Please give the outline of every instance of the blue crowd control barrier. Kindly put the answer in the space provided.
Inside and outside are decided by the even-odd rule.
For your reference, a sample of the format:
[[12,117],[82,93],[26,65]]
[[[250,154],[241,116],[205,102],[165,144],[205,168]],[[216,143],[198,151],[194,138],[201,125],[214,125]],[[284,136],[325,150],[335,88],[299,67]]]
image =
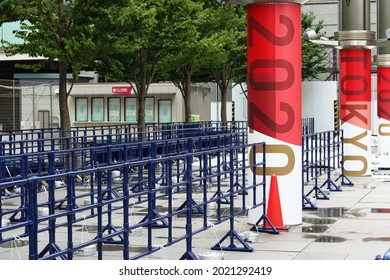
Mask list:
[[233,132],[238,134],[241,143],[246,143],[247,137],[247,129],[246,122],[229,122],[225,123],[215,122],[199,122],[190,124],[182,123],[160,124],[148,125],[144,127],[140,127],[128,125],[114,126],[88,127],[75,127],[68,133],[55,129],[26,130],[16,131],[0,131],[0,155],[5,155],[69,149],[78,148],[95,145],[104,145],[114,143],[126,143],[144,141],[152,141],[202,136],[223,134]]
[[[145,142],[129,143],[130,145],[123,143],[119,143],[111,141],[111,137],[107,137],[110,141],[104,144],[98,142],[90,146],[84,147],[73,147],[65,149],[50,149],[50,151],[57,151],[55,165],[56,170],[61,170],[72,165],[72,166],[87,167],[91,164],[94,166],[98,165],[107,164],[125,159],[130,160],[140,158],[140,153],[142,153],[142,157],[147,157],[150,152],[148,146],[150,142]],[[3,156],[1,161],[2,169],[0,176],[0,181],[7,177],[13,177],[21,173],[21,168],[20,157],[28,156],[28,165],[26,168],[32,176],[47,171],[47,157],[45,152],[36,152],[34,153],[23,153],[10,156]],[[197,149],[205,148],[208,149],[212,147],[222,146],[232,142],[238,143],[237,134],[230,133],[225,134],[202,136],[196,137],[193,142]],[[157,145],[157,154],[161,155],[168,152],[173,153],[180,153],[180,149],[186,151],[188,148],[184,145],[187,145],[186,138],[179,138],[174,140],[168,140],[160,141]],[[77,150],[77,154],[73,157],[70,156],[72,150]],[[123,146],[126,145],[126,154]]]
[[[303,209],[315,209],[317,208],[314,202],[315,199],[329,199],[328,191],[342,191],[341,186],[336,183],[341,177],[342,179],[341,185],[354,184],[344,175],[344,169],[343,130],[338,130],[336,131],[330,131],[308,134],[304,134],[302,137],[302,182],[303,196],[302,205]],[[339,170],[340,174],[336,180],[332,179],[332,171]],[[307,191],[307,186],[310,189]]]
[[378,255],[376,256],[375,260],[390,260],[390,249],[388,249],[384,254]]
[[[91,247],[96,249],[96,259],[104,259],[106,246],[121,246],[124,259],[137,259],[161,249],[154,244],[153,235],[156,235],[156,228],[163,228],[167,230],[166,247],[185,240],[187,248],[181,259],[195,259],[191,243],[194,235],[211,227],[207,209],[216,209],[214,224],[230,221],[230,230],[212,249],[237,250],[248,251],[252,250],[234,229],[234,217],[245,214],[249,208],[265,205],[265,201],[254,201],[248,208],[246,194],[250,191],[265,188],[265,180],[249,186],[245,181],[249,169],[256,169],[257,165],[265,170],[265,161],[248,164],[245,155],[249,149],[265,143],[246,145],[242,143],[237,133],[227,132],[199,134],[194,137],[133,143],[113,141],[109,136],[106,145],[74,145],[73,138],[68,138],[67,149],[39,150],[35,152],[1,156],[1,166],[16,166],[14,174],[7,176],[2,174],[0,185],[2,197],[0,215],[2,222],[0,229],[0,244],[29,244],[27,259],[74,259]],[[137,237],[132,236],[139,228],[147,229],[148,237],[141,252],[131,251],[130,240]],[[94,237],[87,240],[80,240],[79,230],[94,229]],[[176,223],[182,223],[182,217],[187,221],[180,234],[175,232],[178,227]],[[201,227],[192,221],[202,219]],[[220,247],[226,241],[231,242],[225,247]],[[237,196],[241,197],[240,203],[234,200]],[[180,222],[175,221],[179,217]]]
[[[87,167],[91,164],[95,166],[123,160],[124,159],[130,160],[140,158],[141,154],[143,158],[148,157],[150,152],[149,146],[151,142],[140,142],[120,143],[111,141],[111,137],[107,137],[109,141],[104,143],[98,142],[88,146],[80,147],[69,146],[65,149],[51,149],[47,151],[28,153],[21,153],[13,155],[4,155],[0,163],[3,167],[0,176],[0,183],[7,177],[13,177],[21,173],[21,167],[20,158],[24,156],[28,157],[28,165],[26,168],[32,176],[47,171],[47,153],[51,151],[57,151],[55,165],[58,171],[70,166],[80,166],[80,168]],[[194,144],[199,148],[207,148],[224,145],[228,142],[237,141],[237,134],[231,133],[221,134],[195,137]],[[168,144],[171,153],[180,153],[180,150],[187,150],[187,138],[177,138],[179,139],[163,140],[157,141],[157,154],[162,155],[168,151]],[[74,157],[70,157],[71,151],[78,151]],[[124,149],[126,145],[126,154]],[[232,138],[234,135],[235,139]]]
[[306,135],[315,133],[315,119],[313,118],[303,118],[302,121],[302,135]]
[[[14,170],[9,175],[1,178],[0,182],[6,182],[7,180],[26,179],[35,176],[43,176],[49,174],[49,167],[57,173],[66,173],[72,171],[83,170],[96,167],[109,166],[117,162],[140,161],[148,160],[154,156],[165,157],[173,155],[181,155],[186,154],[191,147],[188,147],[188,139],[183,139],[147,142],[93,146],[89,148],[84,148],[61,150],[54,151],[6,156],[0,157],[0,162],[4,170]],[[237,138],[235,134],[220,135],[203,137],[197,137],[190,142],[197,150],[206,149],[214,149],[228,145],[232,145],[237,143]],[[148,183],[142,180],[145,171],[144,168],[133,169],[132,173],[137,174],[140,179],[138,183],[132,186],[131,191],[136,192],[141,192]],[[67,203],[66,196],[63,200],[58,202],[57,209],[64,209]],[[105,195],[116,195],[116,188],[109,186],[110,190],[105,190]],[[176,178],[183,178],[184,171],[177,168]],[[79,176],[76,183],[81,184],[86,181],[85,176]],[[47,185],[46,181],[42,181],[41,190]],[[111,174],[103,174],[105,181]],[[6,188],[3,192],[9,195],[10,193]],[[21,197],[21,204],[22,206],[23,197]],[[155,152],[151,149],[155,146]],[[180,165],[180,159],[176,164]],[[63,181],[67,178],[60,178]],[[53,159],[48,159],[50,155]]]

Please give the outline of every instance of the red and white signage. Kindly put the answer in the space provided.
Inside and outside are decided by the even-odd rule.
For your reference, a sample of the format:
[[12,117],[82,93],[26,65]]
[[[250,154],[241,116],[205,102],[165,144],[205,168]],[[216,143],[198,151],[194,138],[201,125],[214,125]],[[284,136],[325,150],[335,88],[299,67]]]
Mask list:
[[[266,142],[266,165],[267,182],[273,174],[278,175],[278,181],[283,219],[286,225],[300,224],[302,220],[302,168],[301,159],[302,153],[301,100],[301,8],[299,4],[279,3],[264,3],[255,4],[247,6],[248,38],[247,44],[248,62],[248,126],[250,130],[248,136],[249,143]],[[255,223],[262,215],[260,207],[249,211],[248,217],[251,223]],[[249,193],[248,202],[256,195],[256,202],[262,201],[262,195],[259,191],[255,194]],[[256,170],[257,175],[262,176],[263,170]],[[256,151],[257,156],[261,159],[262,151]]]
[[128,95],[132,94],[132,87],[130,86],[114,86],[116,87],[112,87],[112,93],[116,95]]
[[371,152],[371,51],[364,49],[344,49],[340,51],[340,110],[341,128],[344,132],[344,173],[348,176],[362,176],[371,174],[370,164],[371,164],[370,156]]
[[377,149],[378,153],[390,153],[390,67],[378,67],[377,70],[377,104],[378,124],[377,145]]

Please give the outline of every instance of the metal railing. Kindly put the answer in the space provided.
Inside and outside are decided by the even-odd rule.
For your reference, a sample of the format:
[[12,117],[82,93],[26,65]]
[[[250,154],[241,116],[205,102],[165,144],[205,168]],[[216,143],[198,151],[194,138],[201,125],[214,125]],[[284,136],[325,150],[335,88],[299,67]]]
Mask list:
[[[138,259],[181,241],[187,243],[181,259],[197,259],[192,249],[193,236],[217,224],[229,221],[229,228],[225,236],[210,249],[252,251],[252,249],[235,229],[235,218],[256,207],[262,207],[265,214],[266,200],[259,201],[248,199],[248,191],[265,191],[265,176],[255,176],[254,182],[250,184],[244,179],[251,174],[255,174],[258,167],[265,171],[265,153],[248,158],[249,150],[261,145],[264,152],[266,143],[250,144],[240,143],[238,133],[222,134],[133,143],[125,143],[0,156],[2,171],[7,166],[11,175],[5,176],[0,184],[1,200],[0,250],[3,256],[12,250],[12,244],[29,247],[19,257],[23,259],[75,259],[86,256],[92,259],[107,259],[107,246],[116,246],[123,259]],[[167,234],[156,243],[156,238],[160,228],[165,228]],[[145,239],[136,236],[140,229],[147,232]],[[137,240],[137,248],[133,248],[131,240]],[[90,232],[89,236],[80,236],[80,232]],[[210,209],[214,213],[210,219]]]
[[71,136],[67,136],[69,133],[56,129],[23,130],[13,131],[2,131],[0,134],[0,155],[31,153],[36,152],[81,148],[87,146],[105,145],[145,141],[152,141],[201,136],[216,135],[224,133],[233,133],[237,134],[241,143],[247,143],[247,131],[246,122],[229,122],[224,124],[219,122],[199,122],[190,124],[184,123],[158,124],[148,125],[141,128],[137,126],[127,125],[106,126],[92,127],[79,127],[75,128],[70,131]]
[[[302,205],[303,209],[316,209],[315,202],[316,199],[329,199],[329,191],[341,191],[341,186],[336,183],[341,178],[341,185],[353,185],[351,181],[344,175],[344,153],[343,130],[338,130],[336,131],[330,131],[308,134],[304,134],[302,137],[302,180],[303,196]],[[340,174],[338,178],[332,180],[332,172],[338,170],[339,170]],[[310,189],[309,191],[305,191],[307,185]]]

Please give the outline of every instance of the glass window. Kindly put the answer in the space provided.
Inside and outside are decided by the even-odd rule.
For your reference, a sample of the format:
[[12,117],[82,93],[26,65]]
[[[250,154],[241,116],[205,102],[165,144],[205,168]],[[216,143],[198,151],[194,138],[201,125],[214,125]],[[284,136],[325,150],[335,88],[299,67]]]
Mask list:
[[145,103],[145,121],[148,122],[153,122],[155,121],[154,114],[154,98],[152,97],[150,98],[146,98]]
[[171,100],[160,100],[158,101],[159,109],[159,123],[170,123],[172,122],[171,105]]
[[125,121],[130,122],[137,122],[137,98],[125,98]]
[[87,122],[88,120],[88,99],[86,98],[76,98],[75,102],[76,102],[75,106],[76,110],[76,123],[77,121],[82,122]]
[[121,115],[120,104],[121,106],[120,98],[109,98],[108,101],[108,121],[111,122],[117,122],[121,121]]
[[92,121],[95,122],[103,122],[104,120],[104,98],[93,98],[92,101]]

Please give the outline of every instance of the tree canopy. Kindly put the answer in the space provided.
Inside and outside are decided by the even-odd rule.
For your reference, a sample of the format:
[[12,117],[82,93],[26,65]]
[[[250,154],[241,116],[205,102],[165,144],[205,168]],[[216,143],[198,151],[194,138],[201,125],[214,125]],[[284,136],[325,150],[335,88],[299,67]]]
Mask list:
[[[328,55],[324,50],[322,46],[315,44],[311,43],[304,39],[302,35],[302,75],[302,80],[314,80],[319,78],[320,74],[327,72],[327,65]],[[316,16],[311,12],[307,13],[302,13],[301,23],[302,25],[302,34],[304,33],[309,30],[314,30],[317,34],[318,38],[325,36],[323,29],[323,22],[322,20],[317,23],[314,23]]]
[[70,120],[67,99],[71,89],[67,89],[67,72],[71,71],[73,78],[72,82],[77,81],[80,71],[84,69],[89,63],[95,59],[96,55],[99,51],[96,47],[95,42],[96,36],[100,34],[95,28],[96,18],[100,21],[104,21],[104,10],[107,6],[107,1],[79,0],[70,0],[66,1],[58,0],[39,0],[35,1],[27,0],[3,0],[0,4],[0,18],[1,22],[19,21],[21,25],[20,29],[14,31],[15,37],[23,40],[19,43],[3,42],[3,46],[7,55],[23,54],[27,54],[31,57],[39,57],[45,60],[40,63],[32,66],[22,65],[21,67],[27,67],[36,70],[42,67],[47,62],[57,61],[59,70],[59,93],[60,105],[61,127],[64,131],[70,131]]
[[[145,101],[149,86],[152,82],[171,81],[181,89],[185,102],[186,121],[191,122],[190,97],[190,85],[194,82],[216,82],[222,94],[221,120],[226,121],[226,100],[228,86],[230,82],[240,83],[246,81],[246,18],[245,7],[238,5],[220,5],[217,1],[205,0],[126,0],[113,1],[92,0],[2,0],[0,4],[0,23],[5,22],[18,21],[22,24],[20,30],[15,30],[15,37],[22,39],[20,43],[3,42],[7,55],[22,54],[44,58],[43,62],[33,66],[34,71],[38,69],[46,62],[58,61],[61,126],[63,130],[70,130],[70,123],[67,99],[72,87],[67,88],[67,72],[71,73],[73,77],[72,82],[76,82],[81,70],[94,70],[111,80],[130,83],[138,97],[138,125],[145,126]],[[321,46],[311,44],[302,39],[302,80],[317,79],[321,73],[325,72],[327,56]],[[311,13],[302,13],[302,30],[314,29],[319,36],[323,36],[323,21],[314,24],[315,16]]]
[[204,70],[209,73],[211,78],[217,85],[221,93],[221,118],[222,122],[227,122],[227,117],[226,108],[228,91],[229,85],[233,82],[237,83],[246,82],[246,70],[247,66],[246,55],[246,16],[245,7],[238,5],[216,5],[205,10],[205,19],[203,27],[205,31],[205,45],[208,51],[203,64]]

